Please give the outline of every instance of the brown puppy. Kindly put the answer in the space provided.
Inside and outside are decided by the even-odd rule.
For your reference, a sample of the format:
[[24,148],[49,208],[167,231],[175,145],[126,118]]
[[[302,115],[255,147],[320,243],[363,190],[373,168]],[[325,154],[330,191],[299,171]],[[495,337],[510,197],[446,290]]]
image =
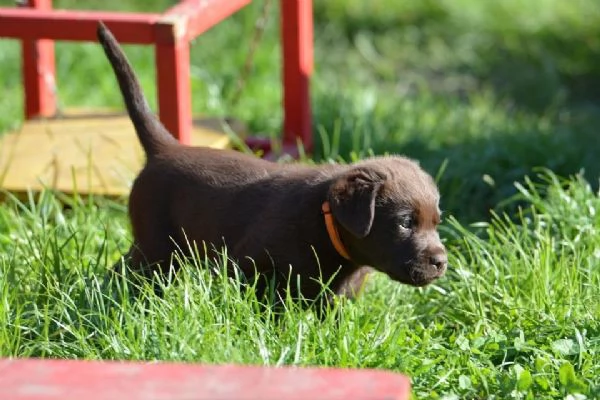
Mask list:
[[[328,282],[333,293],[351,295],[359,289],[370,266],[398,281],[420,287],[443,275],[448,258],[436,229],[440,222],[439,195],[432,178],[414,162],[402,157],[373,158],[351,165],[332,165],[314,166],[277,164],[237,152],[183,146],[178,143],[150,110],[136,77],[118,43],[106,27],[100,23],[98,37],[115,72],[129,114],[147,157],[146,165],[134,182],[129,201],[129,209],[134,241],[129,253],[130,263],[134,269],[147,275],[171,268],[171,254],[178,249],[189,249],[188,243],[195,243],[203,256],[218,257],[218,249],[226,244],[229,257],[237,262],[242,272],[250,277],[257,273],[274,281],[279,294],[288,286],[292,296],[299,294],[308,299],[315,299],[322,290],[320,282]],[[267,284],[265,279],[258,288],[264,290]]]

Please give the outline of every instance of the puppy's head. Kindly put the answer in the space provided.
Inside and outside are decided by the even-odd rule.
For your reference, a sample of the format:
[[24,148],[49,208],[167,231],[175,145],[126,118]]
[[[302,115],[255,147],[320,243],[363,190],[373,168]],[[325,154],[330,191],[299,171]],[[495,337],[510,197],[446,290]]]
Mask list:
[[388,275],[395,280],[416,286],[426,285],[444,274],[447,266],[446,250],[440,240],[437,229],[440,222],[439,193],[432,178],[413,161],[400,157],[384,157],[365,161],[356,165],[339,177],[330,187],[328,199],[342,239],[353,261],[358,264],[371,266]]

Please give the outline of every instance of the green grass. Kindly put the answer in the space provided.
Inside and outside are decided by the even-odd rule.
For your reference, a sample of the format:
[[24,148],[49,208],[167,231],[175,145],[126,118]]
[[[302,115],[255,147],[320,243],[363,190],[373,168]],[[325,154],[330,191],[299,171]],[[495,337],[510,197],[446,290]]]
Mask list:
[[[600,398],[600,201],[598,194],[600,139],[600,3],[593,0],[570,2],[549,0],[483,2],[469,1],[330,0],[315,2],[315,75],[313,81],[314,127],[317,143],[314,161],[359,159],[373,153],[399,152],[418,159],[427,170],[438,176],[445,218],[441,233],[450,251],[451,267],[446,277],[422,290],[395,284],[380,274],[370,280],[366,293],[356,301],[343,303],[324,321],[288,302],[289,312],[279,319],[259,308],[252,291],[240,292],[234,280],[187,268],[161,299],[146,290],[140,299],[131,299],[127,282],[103,282],[106,270],[128,246],[130,238],[124,205],[99,199],[93,202],[50,194],[24,202],[10,200],[0,206],[0,355],[100,359],[180,360],[217,363],[235,362],[272,365],[323,365],[382,368],[411,375],[415,398]],[[197,40],[192,49],[192,79],[195,113],[238,116],[254,130],[276,136],[281,123],[277,2],[273,0],[265,35],[238,104],[231,102],[248,49],[239,38],[250,38],[264,1],[258,1]],[[61,106],[123,106],[110,68],[97,44],[59,44],[56,51]],[[0,132],[19,126],[22,114],[18,43],[0,39]],[[152,50],[138,46],[125,46],[153,105],[155,93]],[[141,1],[105,1],[101,8],[159,10],[171,3],[165,0]],[[62,0],[56,4],[70,8],[83,2]],[[100,7],[86,1],[83,6]]]
[[[1,355],[98,359],[177,360],[216,363],[236,362],[269,365],[321,365],[390,369],[411,375],[416,397],[503,398],[510,396],[560,397],[570,393],[585,393],[592,397],[600,395],[600,306],[598,261],[600,240],[595,233],[600,223],[600,199],[580,177],[565,182],[547,172],[540,187],[529,182],[520,188],[524,207],[515,222],[503,215],[474,227],[476,234],[452,218],[443,227],[451,253],[451,269],[444,279],[425,289],[415,289],[393,283],[382,276],[374,276],[361,299],[341,305],[322,322],[310,311],[302,311],[292,302],[281,320],[261,309],[252,291],[240,292],[235,280],[198,271],[197,264],[183,271],[177,284],[167,287],[164,298],[158,298],[147,287],[140,300],[130,299],[126,282],[103,283],[107,264],[118,257],[117,249],[125,246],[126,226],[121,210],[76,200],[66,212],[52,194],[27,203],[11,201],[0,210],[0,301],[0,351]],[[224,261],[210,266],[222,267]]]

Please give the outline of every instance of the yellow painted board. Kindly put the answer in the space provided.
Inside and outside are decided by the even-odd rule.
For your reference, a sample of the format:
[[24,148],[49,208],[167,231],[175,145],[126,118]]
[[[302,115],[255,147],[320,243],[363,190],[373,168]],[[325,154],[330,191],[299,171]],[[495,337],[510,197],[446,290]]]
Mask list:
[[[123,196],[128,194],[133,180],[144,164],[144,156],[131,122],[126,115],[103,112],[94,115],[71,111],[69,115],[55,119],[26,121],[18,132],[7,133],[0,138],[0,184],[3,189],[11,192],[22,193],[29,190],[36,191],[48,188],[68,193],[91,194],[110,196]],[[220,119],[201,119],[194,122],[194,128],[192,134],[192,145],[224,149],[230,146],[230,138],[221,128]],[[244,130],[240,123],[233,122],[232,127],[237,134]]]

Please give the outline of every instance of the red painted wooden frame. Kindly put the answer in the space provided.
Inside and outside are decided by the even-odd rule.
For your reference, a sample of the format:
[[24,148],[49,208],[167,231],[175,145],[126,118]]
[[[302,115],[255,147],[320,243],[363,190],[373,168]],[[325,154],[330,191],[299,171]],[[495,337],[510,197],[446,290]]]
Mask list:
[[383,371],[365,369],[303,368],[285,367],[277,368],[231,365],[215,366],[175,363],[108,362],[25,359],[16,360],[0,359],[0,396],[3,400],[38,399],[51,400],[74,399],[97,400],[126,399],[130,400],[167,399],[248,400],[252,399],[271,400],[311,399],[328,400],[407,400],[410,395],[410,382],[408,378],[399,374]]
[[[95,31],[98,21],[103,20],[121,43],[154,44],[159,114],[161,120],[181,143],[189,144],[192,125],[191,92],[189,76],[189,45],[190,41],[251,2],[251,0],[182,0],[164,13],[136,13],[52,10],[52,0],[26,0],[22,8],[0,8],[0,37],[16,38],[22,40],[23,60],[23,78],[25,93],[25,117],[29,119],[40,116],[49,117],[56,113],[56,95],[54,52],[53,40],[82,41],[96,41]],[[284,151],[293,152],[299,141],[306,151],[312,151],[312,138],[309,82],[313,65],[313,45],[312,0],[280,0],[283,61],[283,94],[284,122],[282,143]],[[249,146],[271,152],[271,144],[269,140],[248,137]]]

